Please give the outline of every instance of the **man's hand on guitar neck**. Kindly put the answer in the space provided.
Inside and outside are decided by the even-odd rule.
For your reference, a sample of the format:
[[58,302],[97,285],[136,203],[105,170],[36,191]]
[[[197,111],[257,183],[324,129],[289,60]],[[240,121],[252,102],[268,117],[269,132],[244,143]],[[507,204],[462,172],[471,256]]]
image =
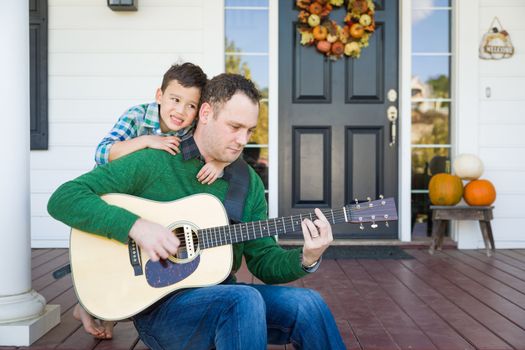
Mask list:
[[301,224],[305,243],[303,247],[302,262],[303,266],[310,266],[319,260],[324,251],[326,250],[333,240],[332,230],[330,224],[320,209],[316,208],[315,212],[318,218],[312,222],[310,219],[304,219]]
[[171,255],[175,255],[180,244],[179,240],[170,230],[163,226],[144,219],[138,219],[132,227],[129,233],[129,237],[133,239],[139,246],[149,257],[153,261],[157,261],[160,259],[166,259]]

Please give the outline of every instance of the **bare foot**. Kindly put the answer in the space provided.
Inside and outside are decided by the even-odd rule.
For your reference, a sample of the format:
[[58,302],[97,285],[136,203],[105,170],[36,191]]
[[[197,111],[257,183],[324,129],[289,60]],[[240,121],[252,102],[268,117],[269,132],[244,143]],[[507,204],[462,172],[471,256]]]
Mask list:
[[96,320],[79,304],[77,304],[74,309],[73,314],[74,318],[82,322],[84,328],[87,333],[92,335],[96,338],[101,339],[111,339],[112,337],[114,322],[110,321],[102,321]]

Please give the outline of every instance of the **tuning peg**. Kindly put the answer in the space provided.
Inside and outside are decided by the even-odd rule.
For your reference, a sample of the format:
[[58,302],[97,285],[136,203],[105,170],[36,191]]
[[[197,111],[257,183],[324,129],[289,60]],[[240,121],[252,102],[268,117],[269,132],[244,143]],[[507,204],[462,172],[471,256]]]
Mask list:
[[381,205],[385,205],[386,203],[386,201],[382,199],[384,199],[384,197],[381,193],[381,195],[379,195],[379,197],[381,201]]
[[368,206],[371,207],[373,207],[373,204],[370,202],[372,201],[370,197],[367,197],[368,202],[369,202]]
[[383,199],[384,197],[381,193],[379,196],[379,199]]
[[384,216],[383,216],[385,220],[385,226],[388,227],[389,227],[388,219],[389,215],[388,214],[384,214]]
[[360,206],[359,201],[357,198],[354,198],[354,200],[356,204],[356,208],[358,208],[359,210]]
[[373,215],[371,216],[372,222],[371,227],[372,229],[376,229],[378,226],[375,222],[375,215]]
[[359,229],[360,228],[362,230],[364,230],[364,227],[362,221],[363,219],[364,218],[360,217],[358,219],[360,223]]

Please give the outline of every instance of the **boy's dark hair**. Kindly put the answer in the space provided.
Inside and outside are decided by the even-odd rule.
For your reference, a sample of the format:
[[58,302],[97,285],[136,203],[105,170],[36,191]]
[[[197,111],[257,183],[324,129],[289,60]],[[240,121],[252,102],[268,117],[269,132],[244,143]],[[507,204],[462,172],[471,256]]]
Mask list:
[[174,80],[184,87],[188,88],[192,87],[196,87],[202,90],[205,86],[207,82],[207,77],[200,67],[191,63],[187,62],[185,63],[172,65],[164,75],[162,80],[161,91],[164,92],[168,85]]
[[224,104],[231,99],[233,95],[239,92],[242,93],[250,99],[254,104],[258,104],[261,97],[260,93],[255,86],[253,82],[241,75],[228,73],[223,73],[209,80],[202,92],[201,97],[201,103],[207,102],[211,105],[215,113],[218,113],[223,104]]

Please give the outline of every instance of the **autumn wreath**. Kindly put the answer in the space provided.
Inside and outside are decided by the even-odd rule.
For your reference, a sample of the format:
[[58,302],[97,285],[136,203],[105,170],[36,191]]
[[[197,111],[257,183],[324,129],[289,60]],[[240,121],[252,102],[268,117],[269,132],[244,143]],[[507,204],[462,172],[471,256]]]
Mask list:
[[[300,10],[298,17],[298,22],[297,29],[301,36],[301,44],[305,46],[315,46],[317,50],[334,60],[341,58],[343,54],[350,57],[357,58],[360,56],[362,48],[368,46],[369,39],[375,28],[374,12],[375,13],[374,5],[372,0],[296,0],[296,5]],[[340,7],[346,4],[347,12],[344,20],[344,24],[342,27],[329,17],[334,7]]]

